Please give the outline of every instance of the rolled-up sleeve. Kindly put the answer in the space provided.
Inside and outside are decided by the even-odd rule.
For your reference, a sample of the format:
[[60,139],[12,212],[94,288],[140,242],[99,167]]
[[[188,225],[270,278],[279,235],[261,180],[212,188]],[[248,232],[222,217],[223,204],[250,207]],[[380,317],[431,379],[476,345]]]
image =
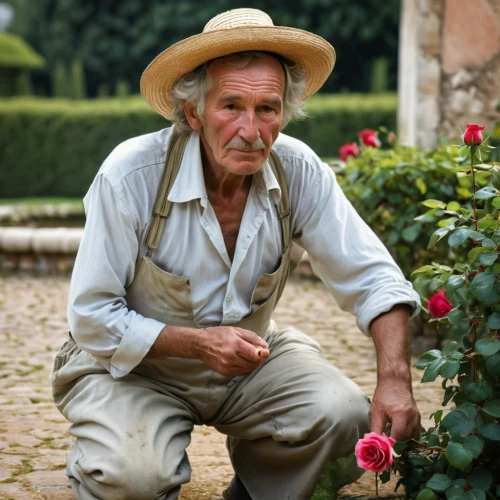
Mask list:
[[123,194],[109,182],[105,175],[98,174],[84,200],[87,221],[74,267],[69,294],[68,309],[68,320],[72,335],[79,346],[100,361],[110,372],[113,377],[117,378],[128,374],[146,355],[162,329],[166,325],[151,318],[147,318],[128,308],[125,300],[126,288],[133,281],[139,245],[139,222],[131,211]]
[[301,187],[302,194],[296,198],[300,201],[293,218],[293,228],[297,243],[307,251],[313,269],[331,292],[341,308],[356,315],[358,328],[366,335],[370,335],[370,323],[379,315],[390,310],[395,304],[409,304],[413,311],[413,316],[417,314],[420,308],[420,298],[403,274],[383,244],[357,213],[340,188],[332,170],[318,160],[317,164],[309,165],[304,171]]

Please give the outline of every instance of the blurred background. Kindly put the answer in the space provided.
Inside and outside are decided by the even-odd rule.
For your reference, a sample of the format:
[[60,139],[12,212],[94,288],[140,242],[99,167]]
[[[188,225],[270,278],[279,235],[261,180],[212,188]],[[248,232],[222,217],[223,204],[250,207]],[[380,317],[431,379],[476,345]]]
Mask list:
[[[139,83],[142,72],[152,59],[172,43],[201,32],[208,19],[227,9],[248,6],[248,2],[217,0],[209,3],[199,0],[164,1],[155,0],[1,0],[0,5],[0,198],[16,198],[30,196],[83,197],[102,161],[118,143],[130,137],[160,129],[170,125],[163,118],[154,114],[139,95]],[[333,157],[344,142],[355,139],[357,130],[364,127],[395,126],[399,18],[400,0],[353,2],[349,0],[302,0],[295,2],[279,0],[271,4],[263,1],[252,2],[252,7],[263,9],[270,14],[276,24],[309,30],[326,38],[337,50],[337,65],[317,98],[311,100],[308,106],[309,114],[319,118],[291,125],[286,132],[304,140],[323,157]]]

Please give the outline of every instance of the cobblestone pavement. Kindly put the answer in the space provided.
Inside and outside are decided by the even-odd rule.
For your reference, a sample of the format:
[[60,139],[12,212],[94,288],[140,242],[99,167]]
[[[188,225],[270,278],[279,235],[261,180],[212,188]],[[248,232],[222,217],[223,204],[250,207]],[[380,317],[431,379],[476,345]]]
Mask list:
[[[12,276],[0,279],[0,499],[42,499],[67,500],[75,499],[64,472],[66,452],[72,445],[72,439],[68,433],[68,425],[52,403],[50,382],[53,359],[57,350],[65,338],[67,329],[65,312],[69,281],[67,277],[40,278]],[[363,336],[356,328],[354,317],[341,311],[321,283],[295,278],[288,284],[275,316],[278,326],[292,325],[314,337],[322,344],[326,357],[357,382],[368,396],[372,396],[376,382],[374,350],[370,339]],[[188,452],[193,470],[192,481],[182,489],[181,500],[216,500],[233,475],[226,451],[223,436],[209,427],[196,427]],[[429,425],[428,416],[439,407],[441,390],[439,384],[418,384],[422,373],[414,371],[414,388],[425,426]],[[374,476],[366,474],[359,482],[344,489],[346,495],[374,496]],[[381,495],[390,495],[394,486],[385,485],[381,489]]]

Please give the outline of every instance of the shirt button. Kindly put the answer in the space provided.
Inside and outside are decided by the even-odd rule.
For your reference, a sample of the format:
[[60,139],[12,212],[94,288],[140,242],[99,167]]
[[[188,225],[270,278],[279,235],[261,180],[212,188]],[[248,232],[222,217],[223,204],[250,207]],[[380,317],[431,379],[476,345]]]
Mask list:
[[232,302],[233,297],[232,294],[228,294],[226,299],[228,303],[229,302]]

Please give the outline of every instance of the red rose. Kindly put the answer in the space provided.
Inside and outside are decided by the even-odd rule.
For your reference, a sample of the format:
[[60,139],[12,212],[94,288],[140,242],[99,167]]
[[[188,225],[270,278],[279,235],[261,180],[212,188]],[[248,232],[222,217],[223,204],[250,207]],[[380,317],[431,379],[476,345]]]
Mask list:
[[358,466],[363,469],[375,472],[382,472],[389,469],[393,462],[393,452],[392,448],[395,444],[395,440],[385,435],[380,435],[374,432],[371,432],[364,435],[364,437],[357,442],[355,449],[355,454]]
[[467,124],[465,132],[463,138],[464,143],[468,146],[479,146],[483,141],[482,131],[486,128],[475,124]]
[[357,133],[358,136],[361,140],[364,145],[372,147],[380,147],[381,145],[380,141],[377,136],[378,132],[374,130],[370,129],[365,129]]
[[351,156],[356,157],[359,153],[359,148],[357,144],[355,143],[348,143],[346,144],[345,144],[341,147],[339,149],[341,160],[345,162],[349,156]]
[[428,310],[430,314],[434,317],[439,318],[446,316],[452,309],[452,305],[443,289],[435,294],[429,299],[428,304]]

